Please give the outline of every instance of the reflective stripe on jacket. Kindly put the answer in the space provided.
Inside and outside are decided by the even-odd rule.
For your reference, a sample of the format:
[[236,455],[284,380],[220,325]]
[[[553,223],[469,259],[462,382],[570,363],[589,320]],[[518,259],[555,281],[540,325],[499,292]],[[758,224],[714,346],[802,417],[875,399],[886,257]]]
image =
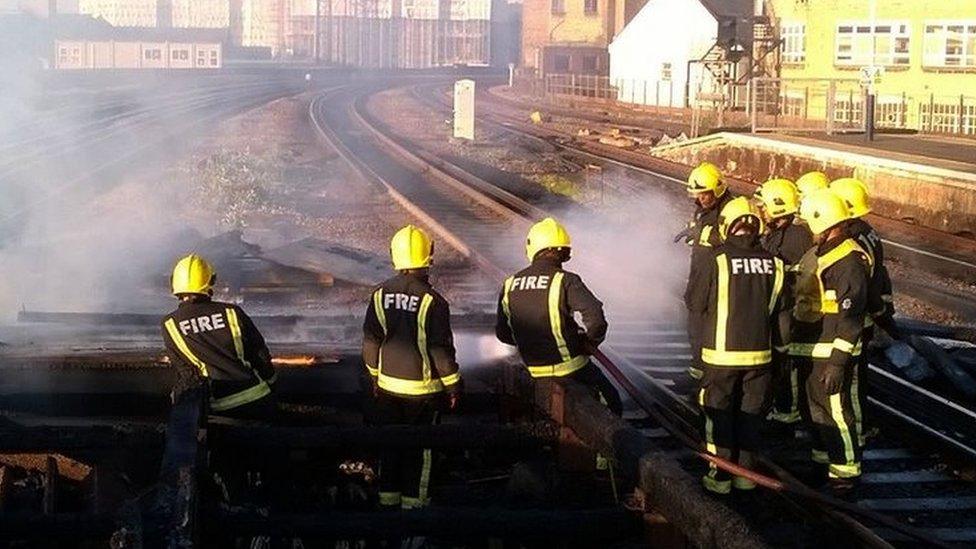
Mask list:
[[379,387],[389,393],[406,396],[423,396],[456,389],[461,379],[457,362],[450,322],[450,314],[448,302],[430,286],[424,275],[405,273],[389,279],[374,291],[370,300],[364,325],[363,357],[368,373],[376,379]]
[[[499,341],[516,346],[530,374],[534,377],[559,377],[571,374],[585,366],[589,360],[586,350],[587,340],[597,345],[606,337],[607,327],[602,304],[587,288],[578,275],[563,270],[558,262],[547,258],[538,258],[527,268],[506,279],[499,296],[496,329]],[[579,325],[574,317],[574,312],[579,312],[584,326]]]
[[785,278],[785,268],[782,260],[757,247],[740,246],[729,242],[715,249],[712,263],[694,276],[692,287],[691,312],[703,314],[704,321],[702,335],[702,363],[717,367],[761,367],[771,363],[773,345],[779,342],[778,325],[772,320],[779,312],[780,298]]
[[171,363],[179,370],[205,380],[210,391],[210,409],[217,412],[230,410],[268,396],[272,391],[271,386],[277,379],[265,341],[249,317],[236,305],[202,299],[197,301],[182,301],[176,311],[162,319],[163,337]]

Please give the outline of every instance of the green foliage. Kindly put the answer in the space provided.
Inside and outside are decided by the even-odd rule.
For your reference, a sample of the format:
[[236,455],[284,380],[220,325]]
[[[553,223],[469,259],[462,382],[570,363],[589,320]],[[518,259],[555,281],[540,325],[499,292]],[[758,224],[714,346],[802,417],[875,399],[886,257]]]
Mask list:
[[198,204],[208,211],[216,212],[219,216],[217,223],[224,229],[240,229],[246,227],[248,214],[264,208],[268,199],[268,189],[277,180],[278,175],[271,162],[251,154],[248,150],[242,151],[221,150],[200,161],[196,166],[195,181],[195,197]]
[[537,177],[538,183],[548,190],[550,193],[565,196],[571,198],[576,198],[579,194],[581,190],[578,183],[560,174],[544,174]]

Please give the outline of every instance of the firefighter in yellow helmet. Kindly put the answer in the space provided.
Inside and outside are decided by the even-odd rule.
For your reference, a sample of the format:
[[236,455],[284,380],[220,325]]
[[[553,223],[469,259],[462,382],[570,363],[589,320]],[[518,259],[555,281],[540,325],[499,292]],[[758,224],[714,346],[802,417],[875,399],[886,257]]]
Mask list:
[[265,340],[248,315],[237,305],[211,300],[216,276],[213,267],[202,257],[192,254],[181,258],[174,267],[171,280],[172,292],[179,300],[178,308],[162,319],[162,334],[169,359],[177,371],[177,392],[195,385],[205,385],[209,393],[209,409],[211,414],[240,418],[267,419],[274,415],[276,405],[272,388],[277,378]]
[[[860,358],[859,365],[860,379],[864,379],[867,374],[868,354],[867,349],[874,337],[876,324],[893,338],[901,339],[902,335],[894,319],[894,310],[892,294],[892,283],[886,265],[883,240],[865,218],[871,210],[867,187],[862,181],[854,178],[842,178],[830,183],[830,189],[843,199],[851,214],[851,218],[846,225],[849,236],[853,239],[870,255],[872,268],[868,300],[868,310],[862,342],[864,350]],[[858,409],[858,419],[861,446],[865,444],[863,418]],[[863,401],[865,384],[859,384]]]
[[[534,378],[567,377],[583,383],[614,412],[619,415],[623,409],[618,393],[599,368],[590,361],[590,354],[605,338],[608,327],[602,304],[592,293],[577,274],[564,270],[562,265],[571,258],[571,239],[565,228],[553,218],[546,218],[530,228],[526,243],[526,253],[531,265],[505,279],[498,301],[496,335],[501,342],[516,346],[529,374]],[[574,319],[574,313],[580,313],[582,327]]]
[[[719,215],[719,235],[723,243],[712,250],[709,261],[693,275],[690,309],[704,318],[701,355],[704,370],[697,399],[705,415],[704,436],[708,452],[751,468],[761,443],[761,430],[768,408],[773,372],[773,347],[782,343],[777,321],[785,275],[784,262],[762,248],[759,241],[763,226],[760,214],[744,196],[729,201]],[[706,489],[721,494],[729,493],[732,489],[751,490],[756,486],[747,479],[731,475],[713,466],[703,480]]]
[[861,405],[858,388],[859,382],[857,363],[862,350],[862,333],[867,312],[872,257],[848,234],[846,224],[850,214],[845,202],[831,190],[826,189],[804,197],[800,212],[814,234],[815,246],[801,261],[797,281],[790,348],[791,356],[806,378],[807,401],[814,438],[812,457],[815,462],[827,465],[828,479],[836,489],[848,489],[861,474],[861,455],[857,419]]
[[[398,231],[391,240],[392,263],[397,274],[380,285],[371,295],[364,323],[363,358],[375,397],[374,422],[383,425],[400,424],[423,425],[437,424],[445,403],[452,410],[457,408],[462,386],[450,322],[449,303],[430,285],[429,272],[433,255],[433,242],[423,229],[408,224]],[[379,505],[386,507],[418,508],[429,504],[428,489],[432,458],[430,448],[413,451],[390,451],[381,456]]]
[[[783,293],[784,305],[781,310],[779,322],[782,333],[788,334],[791,319],[792,297],[799,263],[804,254],[813,246],[812,234],[806,225],[798,222],[799,194],[795,185],[787,179],[771,179],[763,184],[756,193],[768,228],[761,238],[762,248],[784,261],[786,268],[786,279]],[[776,352],[776,374],[774,382],[774,404],[771,419],[787,424],[800,422],[800,406],[806,404],[800,400],[805,396],[800,385],[798,373],[786,354],[787,349],[783,347]]]
[[807,196],[811,195],[817,191],[828,188],[830,181],[829,177],[825,173],[818,171],[811,171],[800,176],[795,182],[800,200]]
[[[708,162],[703,162],[692,171],[688,178],[687,189],[690,197],[694,199],[696,208],[693,217],[685,231],[679,235],[676,241],[683,237],[692,248],[689,280],[685,293],[685,302],[687,307],[690,297],[692,275],[703,267],[705,261],[710,261],[710,251],[721,243],[718,231],[718,217],[721,210],[735,196],[728,189],[723,177],[717,166]],[[694,378],[701,378],[702,368],[699,353],[701,346],[701,327],[702,319],[691,313],[689,308],[688,323],[687,328],[693,357],[689,369],[689,374]]]

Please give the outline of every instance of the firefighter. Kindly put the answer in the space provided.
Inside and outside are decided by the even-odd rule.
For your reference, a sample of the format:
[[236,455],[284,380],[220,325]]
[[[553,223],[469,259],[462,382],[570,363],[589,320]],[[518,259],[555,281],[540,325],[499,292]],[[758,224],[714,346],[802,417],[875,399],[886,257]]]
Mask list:
[[[705,418],[704,435],[707,451],[748,468],[752,468],[761,440],[760,432],[768,409],[772,378],[773,346],[782,343],[776,322],[785,275],[784,262],[761,248],[759,240],[763,225],[760,215],[744,196],[731,201],[723,208],[719,217],[719,236],[723,243],[713,250],[707,263],[693,277],[690,303],[693,311],[704,318],[701,356],[704,369],[697,398]],[[709,472],[702,478],[705,489],[724,495],[733,489],[748,490],[756,488],[754,483],[742,477],[733,477],[711,464]]]
[[806,196],[808,196],[820,190],[828,188],[830,181],[829,177],[825,173],[818,171],[811,171],[800,176],[795,183],[798,194],[801,200]]
[[[756,194],[760,202],[765,219],[767,229],[761,237],[762,248],[782,260],[786,269],[786,275],[783,296],[784,301],[778,321],[781,334],[789,335],[789,322],[792,318],[792,295],[799,263],[803,255],[813,246],[812,235],[807,226],[798,222],[799,196],[796,186],[787,179],[772,179],[763,184]],[[773,410],[769,418],[785,424],[792,424],[800,421],[801,397],[805,398],[800,383],[798,373],[786,354],[787,348],[783,347],[776,350]]]
[[[692,220],[683,235],[687,236],[686,242],[692,246],[689,281],[685,294],[686,308],[690,302],[691,283],[692,275],[703,267],[704,262],[710,261],[710,251],[721,243],[717,224],[719,213],[726,204],[734,198],[716,165],[704,161],[690,173],[687,186],[688,193],[695,201],[696,209]],[[700,379],[702,372],[701,359],[700,361],[702,319],[691,312],[689,307],[687,330],[693,358],[689,367],[689,375],[695,379]]]
[[[603,310],[603,305],[589,290],[578,275],[564,270],[562,265],[571,258],[571,239],[565,228],[553,218],[547,218],[532,226],[527,236],[526,253],[531,265],[506,279],[499,296],[496,329],[497,338],[504,343],[516,346],[532,378],[565,377],[579,382],[586,386],[617,415],[622,414],[622,404],[618,393],[599,368],[590,361],[590,355],[604,340],[608,327]],[[576,322],[574,313],[580,313],[583,327]]]
[[[408,224],[398,231],[391,240],[391,256],[396,275],[383,283],[372,293],[364,323],[363,358],[375,397],[375,421],[380,424],[436,425],[445,403],[450,411],[457,408],[462,386],[450,322],[449,304],[429,283],[429,269],[432,263],[433,243],[424,230]],[[384,507],[420,508],[427,505],[432,456],[430,448],[404,452],[385,452],[381,457],[379,503]]]
[[[830,183],[830,189],[843,199],[849,210],[851,217],[847,224],[848,234],[869,254],[872,266],[871,279],[868,292],[868,314],[865,320],[865,328],[862,339],[863,351],[859,363],[859,378],[863,380],[867,374],[868,358],[867,349],[874,337],[876,325],[880,327],[894,339],[901,339],[901,334],[893,318],[894,312],[892,293],[892,283],[884,262],[884,248],[882,239],[875,230],[864,218],[871,210],[866,186],[862,181],[852,178],[843,178]],[[859,425],[860,445],[865,445],[862,410],[858,409],[857,421]],[[859,388],[863,402],[865,384],[861,383]]]
[[856,414],[861,405],[858,389],[859,381],[857,362],[862,350],[861,338],[868,306],[868,289],[871,270],[870,256],[847,232],[848,208],[839,196],[827,188],[805,197],[801,205],[801,213],[814,235],[815,247],[802,259],[797,277],[790,352],[806,376],[806,389],[814,444],[811,457],[815,462],[828,465],[828,479],[836,489],[849,489],[861,474],[861,452]]
[[162,332],[169,359],[177,371],[177,393],[194,385],[205,384],[209,394],[209,409],[211,414],[248,419],[268,419],[274,415],[276,404],[272,388],[277,378],[268,349],[262,336],[249,317],[236,305],[211,300],[216,277],[213,267],[202,257],[193,254],[183,257],[174,267],[171,280],[172,292],[179,300],[178,308],[163,318]]

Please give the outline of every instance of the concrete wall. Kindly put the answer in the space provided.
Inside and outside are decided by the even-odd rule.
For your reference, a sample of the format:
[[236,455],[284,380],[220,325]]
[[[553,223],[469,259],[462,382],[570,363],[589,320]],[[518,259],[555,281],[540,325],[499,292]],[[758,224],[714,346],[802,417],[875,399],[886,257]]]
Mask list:
[[716,163],[724,173],[739,179],[760,183],[774,177],[796,178],[807,171],[818,170],[826,172],[832,179],[854,176],[864,181],[869,186],[874,211],[884,217],[913,220],[920,225],[947,232],[976,234],[976,174],[915,164],[748,135],[721,133],[676,145],[655,149],[656,156],[688,165],[695,165],[706,160]]

